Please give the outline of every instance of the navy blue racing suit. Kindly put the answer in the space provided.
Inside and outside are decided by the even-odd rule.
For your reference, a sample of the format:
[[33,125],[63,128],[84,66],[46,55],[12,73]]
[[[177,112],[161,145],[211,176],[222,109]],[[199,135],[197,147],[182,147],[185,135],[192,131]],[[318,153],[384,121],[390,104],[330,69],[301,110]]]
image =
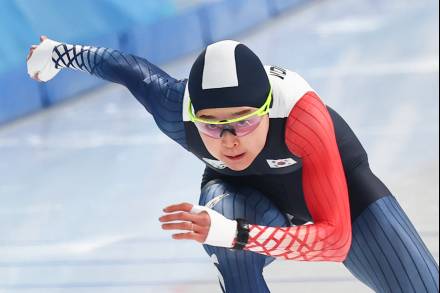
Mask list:
[[[185,97],[187,90],[187,79],[176,80],[159,68],[142,58],[111,49],[61,44],[54,49],[52,59],[57,68],[65,67],[85,71],[100,78],[125,86],[153,117],[157,125],[163,133],[205,162],[206,166],[202,181],[200,203],[205,204],[226,192],[232,195],[213,208],[229,217],[240,216],[267,226],[279,226],[300,225],[313,220],[305,203],[302,185],[301,158],[294,158],[299,162],[286,169],[266,169],[257,164],[243,172],[234,172],[212,163],[215,159],[208,154],[191,122],[185,120]],[[344,169],[348,187],[353,239],[350,251],[344,263],[350,272],[365,284],[377,292],[438,292],[438,266],[406,215],[385,185],[374,175],[369,166],[367,153],[348,125],[336,111],[327,106],[335,129],[336,139]],[[270,292],[262,276],[262,269],[274,259],[251,252],[236,252],[221,248],[205,246],[206,250],[213,260],[219,270],[220,284],[224,292]],[[281,120],[273,120],[273,132],[268,134],[276,138],[283,129],[285,121]],[[287,154],[286,148],[279,143],[267,150]]]

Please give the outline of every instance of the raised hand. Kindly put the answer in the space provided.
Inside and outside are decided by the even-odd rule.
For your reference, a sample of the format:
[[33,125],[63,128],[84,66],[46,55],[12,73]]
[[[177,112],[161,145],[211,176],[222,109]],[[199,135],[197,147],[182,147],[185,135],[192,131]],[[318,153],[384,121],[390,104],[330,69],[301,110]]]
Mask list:
[[48,36],[41,35],[40,38],[40,44],[31,46],[28,54],[26,59],[28,70],[29,76],[35,80],[40,81],[47,81],[51,79],[58,73],[60,69],[57,69],[52,61],[52,51],[59,43],[51,40],[46,37]]

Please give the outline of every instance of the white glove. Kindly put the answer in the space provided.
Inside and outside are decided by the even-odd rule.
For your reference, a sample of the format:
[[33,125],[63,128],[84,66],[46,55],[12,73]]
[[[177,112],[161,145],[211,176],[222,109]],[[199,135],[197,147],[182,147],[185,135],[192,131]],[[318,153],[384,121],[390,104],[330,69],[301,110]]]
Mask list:
[[210,217],[211,223],[210,229],[207,237],[204,243],[213,246],[231,248],[233,247],[233,243],[236,237],[237,233],[237,221],[228,219],[221,214],[209,208],[202,206],[198,206],[194,205],[190,213],[197,214],[206,211]]
[[33,52],[27,63],[28,74],[33,77],[38,73],[39,80],[46,82],[54,77],[61,69],[55,68],[55,64],[52,60],[52,53],[54,48],[61,43],[48,39],[46,39],[38,45]]

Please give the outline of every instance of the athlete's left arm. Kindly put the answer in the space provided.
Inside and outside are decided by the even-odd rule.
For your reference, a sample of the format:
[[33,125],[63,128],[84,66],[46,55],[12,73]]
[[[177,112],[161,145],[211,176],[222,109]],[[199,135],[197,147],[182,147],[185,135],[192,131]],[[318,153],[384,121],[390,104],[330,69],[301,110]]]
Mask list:
[[343,167],[336,140],[334,128],[330,115],[320,98],[313,92],[308,92],[298,101],[290,113],[286,125],[285,140],[290,151],[301,158],[303,162],[303,190],[306,203],[313,220],[314,224],[290,227],[267,227],[255,225],[250,225],[250,237],[245,249],[270,256],[287,259],[306,261],[344,261],[351,245],[351,224],[348,191]]

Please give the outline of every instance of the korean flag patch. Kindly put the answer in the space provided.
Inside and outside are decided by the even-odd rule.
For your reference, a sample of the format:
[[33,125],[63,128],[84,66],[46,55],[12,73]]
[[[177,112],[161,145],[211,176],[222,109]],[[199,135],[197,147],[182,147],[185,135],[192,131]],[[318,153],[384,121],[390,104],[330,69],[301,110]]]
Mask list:
[[269,160],[267,160],[267,162],[271,168],[277,169],[278,168],[284,168],[290,166],[291,166],[297,163],[294,159],[290,158],[285,158],[287,159]]

